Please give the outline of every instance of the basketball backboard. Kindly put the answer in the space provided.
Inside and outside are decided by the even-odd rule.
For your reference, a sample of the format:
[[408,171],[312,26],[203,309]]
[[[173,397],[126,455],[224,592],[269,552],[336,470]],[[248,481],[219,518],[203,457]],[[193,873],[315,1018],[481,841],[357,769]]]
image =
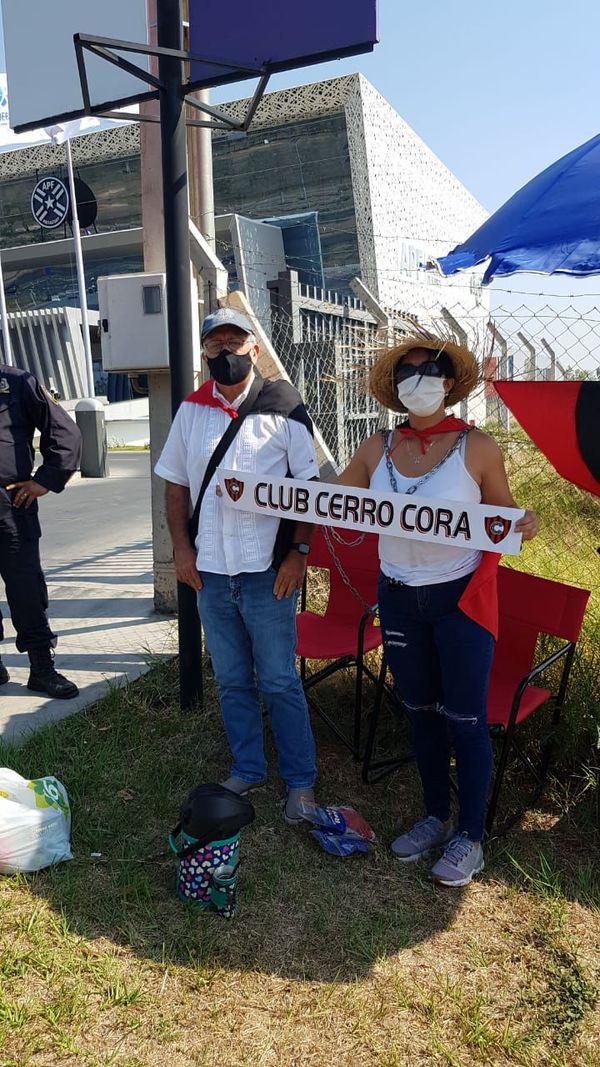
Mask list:
[[[38,0],[2,0],[2,6],[11,128],[39,127],[80,117],[85,114],[73,38],[76,33],[117,38],[140,43],[148,43],[146,0],[61,0],[52,4]],[[92,104],[96,107],[122,106],[139,98],[146,88],[139,79],[96,56],[90,55],[86,62]],[[135,62],[147,70],[147,59],[138,55]]]
[[[264,67],[271,73],[305,66],[372,50],[377,40],[377,0],[262,0],[258,3],[250,3],[246,0],[228,0],[225,6],[200,0],[189,0],[190,50],[194,55],[205,57],[208,62],[191,63],[190,80],[192,88],[209,87],[254,77],[253,73],[243,71],[244,63]],[[210,64],[210,58],[240,64],[239,70],[223,70]]]

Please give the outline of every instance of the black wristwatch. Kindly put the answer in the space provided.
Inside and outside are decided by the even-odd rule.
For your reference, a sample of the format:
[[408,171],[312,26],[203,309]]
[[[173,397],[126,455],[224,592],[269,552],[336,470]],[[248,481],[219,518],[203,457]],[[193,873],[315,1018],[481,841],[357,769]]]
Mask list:
[[301,555],[308,555],[310,551],[310,545],[307,543],[295,543],[291,545],[291,549],[298,551]]

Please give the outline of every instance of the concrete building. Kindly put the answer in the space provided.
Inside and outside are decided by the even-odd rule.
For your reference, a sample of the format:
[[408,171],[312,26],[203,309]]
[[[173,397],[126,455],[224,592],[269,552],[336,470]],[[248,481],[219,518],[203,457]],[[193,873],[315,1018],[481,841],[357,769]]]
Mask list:
[[[235,214],[278,224],[294,215],[306,227],[309,213],[316,213],[320,243],[309,255],[302,246],[288,255],[288,265],[298,270],[301,281],[346,293],[351,277],[358,275],[382,304],[416,314],[439,311],[441,305],[461,307],[466,316],[480,317],[485,310],[479,272],[453,279],[442,279],[432,262],[483,223],[488,213],[364,77],[358,74],[269,94],[264,99],[248,135],[218,134],[213,140],[216,215]],[[232,117],[242,117],[246,101],[223,105]]]
[[[265,95],[248,135],[216,133],[213,140],[216,213],[224,217],[217,226],[220,253],[228,263],[234,285],[239,272],[247,278],[249,252],[253,271],[285,265],[297,269],[302,282],[345,293],[353,276],[358,275],[382,304],[415,313],[460,307],[468,318],[485,311],[478,275],[443,280],[429,264],[483,222],[487,213],[366,79],[357,74]],[[10,311],[78,302],[75,269],[68,230],[41,230],[31,215],[30,197],[39,176],[64,172],[64,148],[48,145],[0,154],[0,237]],[[90,306],[95,307],[96,278],[101,274],[142,269],[139,127],[134,124],[78,138],[72,145],[83,199],[92,194],[98,203],[97,217],[83,241]],[[245,229],[233,220],[235,216],[262,222],[281,232],[270,237],[268,251]],[[242,114],[243,101],[222,105],[231,114]]]

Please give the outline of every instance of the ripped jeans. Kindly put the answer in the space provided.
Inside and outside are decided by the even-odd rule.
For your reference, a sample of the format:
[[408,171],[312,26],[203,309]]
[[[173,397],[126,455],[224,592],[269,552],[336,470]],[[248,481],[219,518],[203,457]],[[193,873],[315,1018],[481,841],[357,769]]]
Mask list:
[[452,747],[455,753],[459,800],[458,830],[467,834],[471,840],[481,840],[484,832],[485,812],[492,767],[492,752],[486,717],[487,690],[495,642],[490,633],[460,611],[457,604],[471,576],[444,583],[418,587],[395,584],[380,574],[378,593],[379,610],[385,654],[394,679],[396,689],[406,708],[411,722],[414,750],[423,788],[426,813],[446,822],[450,813],[450,756]]

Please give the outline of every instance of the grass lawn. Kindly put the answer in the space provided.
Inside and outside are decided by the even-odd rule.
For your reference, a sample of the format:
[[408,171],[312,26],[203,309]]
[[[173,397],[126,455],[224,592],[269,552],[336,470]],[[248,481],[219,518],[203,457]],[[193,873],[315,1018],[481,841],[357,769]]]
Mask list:
[[[418,788],[412,765],[380,785],[365,788],[351,759],[317,726],[320,761],[320,794],[323,800],[351,802],[371,821],[380,839],[371,856],[341,860],[321,854],[306,832],[283,826],[276,772],[269,786],[253,795],[258,819],[244,834],[239,916],[230,923],[180,904],[174,894],[174,866],[164,844],[181,799],[192,785],[224,775],[228,765],[224,740],[210,682],[204,714],[183,718],[177,710],[176,666],[170,663],[80,715],[39,731],[20,750],[0,749],[0,761],[31,777],[53,772],[67,785],[73,805],[73,861],[30,877],[0,878],[0,1064],[4,1067],[119,1065],[123,1067],[293,1067],[508,1064],[590,1067],[599,1064],[600,884],[591,803],[561,789],[507,838],[489,844],[485,875],[463,891],[442,891],[427,882],[427,866],[399,867],[387,850],[398,815],[405,824],[420,813]],[[343,677],[329,694],[341,710],[351,702],[352,686]]]

